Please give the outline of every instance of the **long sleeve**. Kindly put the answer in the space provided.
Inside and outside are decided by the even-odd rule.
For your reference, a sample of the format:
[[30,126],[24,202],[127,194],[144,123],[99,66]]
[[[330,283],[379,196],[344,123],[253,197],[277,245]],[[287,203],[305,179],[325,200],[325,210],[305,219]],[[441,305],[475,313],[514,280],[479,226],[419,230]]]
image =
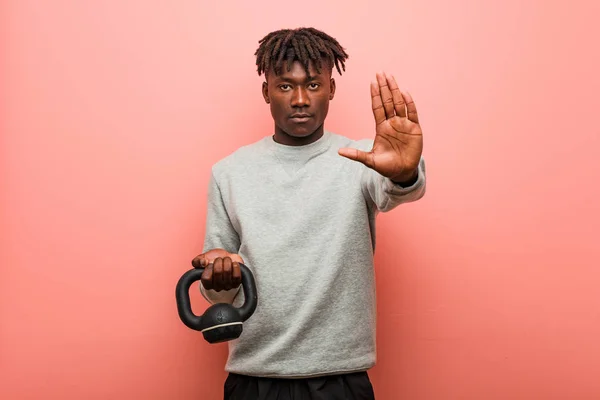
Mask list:
[[408,187],[402,187],[368,167],[364,167],[361,179],[362,181],[363,192],[366,198],[370,200],[376,207],[378,211],[386,212],[391,210],[403,203],[413,202],[418,200],[424,196],[426,189],[426,168],[424,159],[422,156],[418,168],[418,177],[415,183]]
[[[217,181],[212,170],[209,185],[208,192],[207,207],[206,224],[203,253],[215,248],[221,248],[231,253],[238,253],[240,246],[240,239],[238,234],[232,224],[226,209],[222,194]],[[217,303],[232,303],[240,288],[217,292],[213,290],[206,290],[200,283],[200,290],[205,299],[212,304]]]

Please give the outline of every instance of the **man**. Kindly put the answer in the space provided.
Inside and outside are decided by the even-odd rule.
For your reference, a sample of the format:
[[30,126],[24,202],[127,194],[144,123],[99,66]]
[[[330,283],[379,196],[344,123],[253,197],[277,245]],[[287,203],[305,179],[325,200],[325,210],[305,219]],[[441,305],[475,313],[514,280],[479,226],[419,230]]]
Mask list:
[[238,306],[244,302],[239,262],[246,264],[253,272],[258,292],[258,305],[254,314],[246,321],[240,338],[230,342],[226,369],[229,373],[224,389],[226,399],[375,399],[367,372],[376,362],[375,331],[376,303],[373,259],[375,244],[375,219],[378,213],[390,211],[400,204],[420,199],[425,194],[425,165],[422,156],[423,141],[416,108],[410,95],[400,90],[392,76],[379,72],[371,85],[372,109],[375,120],[375,139],[355,141],[324,129],[324,123],[336,86],[332,73],[334,65],[341,76],[348,55],[335,38],[313,28],[273,31],[263,38],[255,54],[259,75],[266,75],[261,91],[274,119],[274,133],[254,143],[240,148],[214,165],[210,180],[204,251],[191,262],[195,267],[206,266],[201,281],[201,291],[209,302],[228,302]]

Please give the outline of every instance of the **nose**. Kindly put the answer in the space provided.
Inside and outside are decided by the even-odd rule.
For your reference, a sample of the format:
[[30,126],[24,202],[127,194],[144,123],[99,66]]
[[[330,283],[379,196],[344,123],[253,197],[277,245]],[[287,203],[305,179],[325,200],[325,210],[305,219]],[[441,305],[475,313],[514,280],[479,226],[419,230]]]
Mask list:
[[292,98],[292,107],[298,107],[298,108],[310,106],[310,102],[308,94],[305,88],[300,86],[299,86],[294,89],[294,90]]

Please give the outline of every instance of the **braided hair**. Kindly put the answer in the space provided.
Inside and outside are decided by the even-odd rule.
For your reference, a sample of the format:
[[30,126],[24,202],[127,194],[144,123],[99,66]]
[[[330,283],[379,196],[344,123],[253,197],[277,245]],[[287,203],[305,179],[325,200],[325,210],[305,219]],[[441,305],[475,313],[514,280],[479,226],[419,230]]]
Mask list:
[[267,74],[271,68],[276,75],[281,74],[285,61],[287,65],[287,71],[290,71],[294,61],[300,61],[309,74],[309,63],[312,61],[318,73],[322,72],[324,65],[332,71],[334,64],[340,75],[345,68],[345,61],[349,56],[336,39],[315,28],[298,28],[296,29],[283,29],[271,32],[259,41],[260,45],[255,53],[257,69],[259,77],[262,73]]

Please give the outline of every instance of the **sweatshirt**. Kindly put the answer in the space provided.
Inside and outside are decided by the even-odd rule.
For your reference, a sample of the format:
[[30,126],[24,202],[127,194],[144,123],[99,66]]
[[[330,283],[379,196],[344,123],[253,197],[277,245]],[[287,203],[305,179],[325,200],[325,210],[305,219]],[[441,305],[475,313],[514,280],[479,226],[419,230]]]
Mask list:
[[[257,289],[258,304],[254,313],[243,325],[243,332],[239,338],[228,342],[229,353],[225,367],[228,372],[261,377],[300,378],[364,371],[376,364],[376,297],[373,258],[376,244],[375,225],[377,214],[392,210],[398,205],[420,199],[425,193],[425,161],[421,158],[416,182],[409,187],[402,187],[360,163],[341,156],[336,152],[343,147],[352,147],[365,151],[372,150],[373,139],[353,140],[326,130],[321,138],[309,145],[291,146],[278,143],[268,136],[236,150],[213,165],[209,182],[205,238],[203,252],[216,248],[239,254],[253,274]],[[219,292],[204,289],[200,283],[200,290],[209,303],[228,302],[238,307],[245,301],[242,288]]]

